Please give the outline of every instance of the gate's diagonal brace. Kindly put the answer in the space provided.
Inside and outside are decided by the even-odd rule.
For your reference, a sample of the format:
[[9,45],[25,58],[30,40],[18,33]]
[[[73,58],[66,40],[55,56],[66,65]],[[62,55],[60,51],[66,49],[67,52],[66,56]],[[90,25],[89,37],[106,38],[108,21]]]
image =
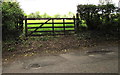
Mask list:
[[48,19],[45,23],[42,24],[29,34],[30,35],[34,32],[35,32],[45,24],[52,19]]

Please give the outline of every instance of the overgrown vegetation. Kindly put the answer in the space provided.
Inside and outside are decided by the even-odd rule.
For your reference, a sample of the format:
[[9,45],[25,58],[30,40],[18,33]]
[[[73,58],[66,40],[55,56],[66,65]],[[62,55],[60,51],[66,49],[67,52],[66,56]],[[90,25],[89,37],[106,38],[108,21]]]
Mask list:
[[3,40],[8,40],[13,39],[19,37],[19,36],[22,32],[23,28],[22,24],[23,26],[22,22],[23,23],[22,17],[23,19],[23,12],[19,5],[19,3],[13,2],[3,2],[2,5],[2,34]]
[[[107,4],[105,5],[78,5],[77,7],[77,11],[80,15],[81,20],[84,20],[86,23],[88,28],[86,29],[91,30],[95,30],[105,32],[111,33],[115,32],[118,33],[118,31],[120,23],[119,24],[120,20],[120,13],[119,9],[112,4]],[[82,21],[81,22],[82,24]]]

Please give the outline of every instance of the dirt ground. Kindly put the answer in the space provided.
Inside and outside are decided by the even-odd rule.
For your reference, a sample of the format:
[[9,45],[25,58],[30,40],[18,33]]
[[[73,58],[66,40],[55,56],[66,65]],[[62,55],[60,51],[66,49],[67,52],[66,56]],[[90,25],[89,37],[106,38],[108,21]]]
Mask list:
[[74,51],[79,49],[80,51],[81,49],[80,50],[81,47],[83,51],[85,47],[86,48],[89,48],[97,46],[101,44],[107,45],[118,44],[119,41],[117,40],[106,40],[106,39],[104,40],[99,38],[98,40],[97,38],[95,39],[87,38],[79,37],[75,35],[74,36],[72,35],[69,35],[65,36],[61,36],[51,37],[43,36],[45,37],[30,38],[26,38],[23,40],[18,40],[17,42],[9,43],[3,43],[3,51],[2,55],[3,59],[3,63],[14,61],[16,59],[22,57],[28,57],[38,55],[42,55],[40,56],[45,55],[45,56],[48,55],[53,55],[62,54]]

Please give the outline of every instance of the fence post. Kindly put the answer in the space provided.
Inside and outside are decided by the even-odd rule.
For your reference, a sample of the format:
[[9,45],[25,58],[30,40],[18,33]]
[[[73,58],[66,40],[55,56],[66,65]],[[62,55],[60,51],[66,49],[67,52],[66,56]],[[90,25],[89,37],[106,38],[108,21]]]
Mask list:
[[64,33],[65,35],[65,19],[63,17],[63,23]]
[[22,16],[19,23],[20,24],[20,28],[23,34],[23,29],[24,27],[23,26],[24,22],[23,24],[24,18],[23,16]]
[[76,25],[75,23],[76,33],[80,32],[79,31],[79,15],[80,14],[76,13]]
[[74,15],[73,17],[74,22],[75,34],[76,32],[76,19]]
[[54,30],[54,19],[52,19],[52,25],[53,35],[53,37],[55,33]]
[[27,16],[25,16],[25,35],[27,38],[28,34],[27,31],[28,33],[27,26]]

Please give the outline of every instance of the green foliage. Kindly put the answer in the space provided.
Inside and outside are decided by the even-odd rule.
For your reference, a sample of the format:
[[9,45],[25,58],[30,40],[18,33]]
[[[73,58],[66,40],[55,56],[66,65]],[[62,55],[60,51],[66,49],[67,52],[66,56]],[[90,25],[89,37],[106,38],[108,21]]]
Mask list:
[[29,13],[31,14],[27,15],[25,13],[23,14],[29,18],[73,18],[73,17],[75,14],[71,12],[69,12],[66,14],[62,15],[58,13],[52,16],[46,13],[42,14],[41,15],[39,11],[38,11],[34,13]]
[[69,17],[65,14],[61,17],[63,18],[67,18]]
[[51,16],[46,13],[45,12],[42,16],[41,14],[41,18],[51,18]]
[[51,18],[51,16],[46,13],[45,13],[41,15],[39,11],[38,11],[34,13],[31,13],[26,17],[31,18]]
[[115,28],[119,25],[118,22],[120,22],[116,20],[118,20],[118,14],[115,14],[115,13],[117,9],[113,4],[108,4],[106,5],[97,5],[99,6],[93,5],[78,5],[77,8],[78,13],[80,13],[80,16],[81,20],[85,20],[86,23],[89,30],[101,30],[108,31],[112,31],[112,29],[117,30],[113,28]]
[[[78,5],[77,9],[78,7],[78,10],[77,10],[79,14],[80,12],[80,16],[82,20],[85,20],[88,27],[90,29],[94,28],[93,25],[92,21],[93,22],[92,20],[98,16],[96,13],[97,12],[96,7],[95,5]],[[94,15],[94,16],[93,17],[93,15]]]
[[61,15],[60,14],[56,14],[55,13],[54,18],[61,18]]
[[41,18],[40,13],[38,10],[37,12],[29,14],[28,17],[29,18]]
[[69,18],[73,18],[74,15],[75,17],[74,13],[70,12],[69,11],[67,15]]
[[99,0],[99,3],[103,5],[108,4],[112,4],[113,3],[112,0]]
[[5,39],[10,40],[8,39],[18,37],[21,33],[23,28],[22,24],[23,12],[19,5],[19,3],[13,2],[3,2],[2,5],[2,28],[3,40],[7,40]]

